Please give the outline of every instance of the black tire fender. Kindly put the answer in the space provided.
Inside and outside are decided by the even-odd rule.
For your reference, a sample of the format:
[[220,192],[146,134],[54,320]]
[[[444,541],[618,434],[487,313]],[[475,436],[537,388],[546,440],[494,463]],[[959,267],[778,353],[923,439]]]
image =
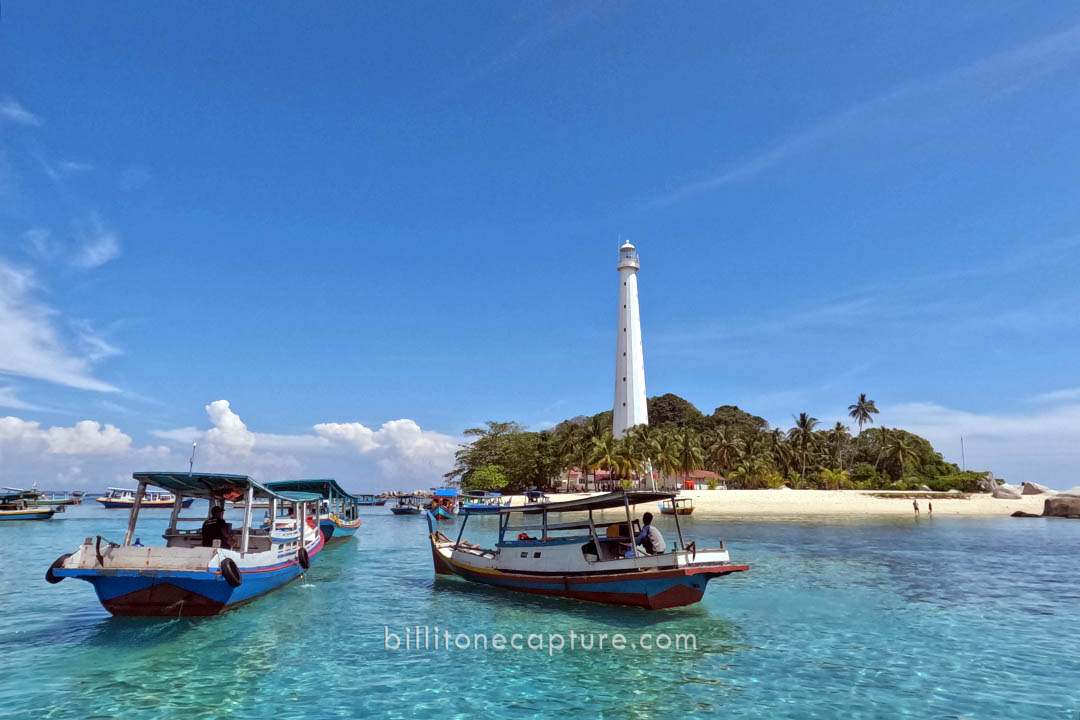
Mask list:
[[239,569],[235,561],[231,558],[224,558],[221,562],[220,566],[222,575],[231,587],[239,587],[242,583],[243,579]]
[[62,581],[65,578],[54,575],[54,570],[60,568],[71,555],[70,553],[59,556],[55,561],[54,561],[45,574],[46,581],[51,584],[56,584]]
[[310,559],[307,551],[305,547],[300,547],[297,553],[298,561],[302,568],[306,570],[310,568]]

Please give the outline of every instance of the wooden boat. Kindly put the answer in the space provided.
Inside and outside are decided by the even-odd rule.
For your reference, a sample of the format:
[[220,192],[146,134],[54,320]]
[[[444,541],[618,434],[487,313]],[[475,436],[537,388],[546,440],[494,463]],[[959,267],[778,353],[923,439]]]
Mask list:
[[458,490],[451,488],[443,488],[434,490],[431,501],[430,510],[438,520],[452,520],[454,515],[458,513],[458,504],[459,494]]
[[[136,493],[135,489],[116,488],[110,487],[105,495],[98,497],[96,501],[103,504],[105,508],[114,509],[129,509],[133,507]],[[174,497],[171,493],[155,490],[146,490],[141,505],[141,509],[164,508],[171,508],[174,503]],[[193,497],[183,499],[183,507],[188,509],[194,501]]]
[[670,500],[659,503],[659,509],[662,515],[672,515],[687,516],[693,514],[694,507],[692,498],[675,497]]
[[[246,603],[300,576],[325,546],[315,515],[321,496],[302,492],[279,492],[268,489],[245,475],[170,473],[135,473],[138,484],[123,541],[117,544],[102,537],[88,538],[75,552],[60,556],[46,572],[46,580],[53,584],[71,576],[92,584],[102,605],[113,615],[138,616],[207,616]],[[203,545],[202,528],[180,529],[179,522],[203,523],[204,517],[184,517],[180,514],[187,498],[208,499],[210,508],[221,507],[239,497],[246,499],[241,530],[233,535],[237,547],[224,549],[216,538],[209,547]],[[144,546],[132,542],[142,502],[150,485],[171,490],[174,499],[164,545]],[[297,510],[297,518],[279,518],[268,529],[251,528],[251,507],[256,498],[269,500],[273,517],[279,504],[288,503]]]
[[39,494],[35,491],[9,490],[0,493],[0,521],[31,520],[50,520],[58,510],[62,512],[62,508],[40,505],[38,501]]
[[267,487],[276,491],[288,491],[312,493],[322,496],[324,502],[320,504],[319,525],[326,541],[347,539],[355,535],[362,522],[359,516],[359,506],[364,505],[371,505],[374,498],[370,495],[359,496],[348,493],[332,478],[320,479],[292,480],[268,483]]
[[499,492],[481,491],[465,491],[460,507],[461,513],[484,514],[497,514],[502,507],[510,506],[511,497],[503,497]]
[[[521,592],[656,609],[688,605],[700,601],[710,579],[748,570],[750,566],[732,564],[722,541],[719,548],[698,550],[694,542],[686,543],[675,515],[677,538],[672,551],[650,556],[632,543],[631,531],[639,529],[630,512],[634,505],[673,499],[674,492],[618,491],[579,500],[500,508],[499,538],[495,548],[485,548],[462,540],[470,515],[466,514],[456,540],[451,540],[438,530],[433,515],[429,513],[429,536],[436,575],[456,575],[467,580]],[[625,519],[601,522],[594,516],[599,510],[625,508]],[[556,523],[553,517],[564,512],[586,513],[588,518]]]
[[537,490],[529,490],[524,493],[526,500],[526,502],[531,504],[548,502],[550,498],[543,491]]
[[28,491],[20,488],[8,487],[3,488],[4,490],[19,493],[26,493],[36,506],[63,506],[79,504],[81,501],[81,494],[76,493],[58,492],[46,492],[38,491],[34,485]]
[[398,502],[390,507],[391,512],[396,515],[419,515],[422,511],[421,505],[419,499],[412,497],[403,497],[398,499]]

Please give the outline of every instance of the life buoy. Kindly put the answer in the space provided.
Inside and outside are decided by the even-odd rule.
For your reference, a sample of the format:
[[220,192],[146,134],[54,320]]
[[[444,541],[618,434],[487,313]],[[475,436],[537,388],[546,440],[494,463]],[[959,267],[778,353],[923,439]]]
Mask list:
[[60,568],[71,555],[70,553],[58,557],[47,571],[45,577],[50,584],[55,584],[60,582],[65,578],[54,575],[54,570]]
[[527,533],[523,532],[517,536],[518,541],[521,541],[528,540],[532,539]]
[[297,555],[299,563],[304,570],[309,569],[310,565],[310,559],[306,548],[302,547],[298,549]]
[[237,587],[242,584],[243,579],[238,567],[234,560],[230,558],[224,558],[220,565],[221,571],[223,576],[230,586]]

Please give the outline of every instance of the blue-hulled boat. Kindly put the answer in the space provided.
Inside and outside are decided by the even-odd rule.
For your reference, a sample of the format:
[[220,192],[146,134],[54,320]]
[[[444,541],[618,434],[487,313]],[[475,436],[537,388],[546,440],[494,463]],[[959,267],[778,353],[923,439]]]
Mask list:
[[[640,524],[630,516],[632,505],[672,500],[675,492],[619,491],[572,501],[528,504],[500,509],[499,536],[495,548],[484,548],[461,539],[471,514],[466,514],[456,540],[451,540],[438,530],[434,514],[428,513],[429,535],[435,572],[519,592],[657,609],[688,605],[700,601],[710,579],[748,570],[750,566],[732,564],[726,547],[698,550],[695,543],[684,543],[678,516],[674,516],[677,538],[670,551],[650,555],[632,541],[634,533],[640,531]],[[625,510],[625,518],[599,522],[593,513],[616,508]],[[587,518],[558,523],[555,516],[566,512],[587,513]]]
[[502,507],[508,507],[511,501],[511,497],[504,497],[501,493],[488,491],[465,491],[460,507],[462,513],[481,514],[497,514]]
[[326,479],[307,479],[283,481],[268,483],[267,487],[276,491],[288,491],[312,493],[318,494],[324,499],[320,506],[319,525],[326,541],[347,539],[355,535],[362,523],[359,514],[359,506],[364,505],[374,505],[374,495],[354,495],[347,492],[332,478]]
[[458,511],[459,490],[452,488],[441,488],[433,492],[430,510],[438,520],[451,520]]
[[[102,605],[112,614],[130,616],[210,616],[259,597],[302,575],[325,545],[316,518],[320,495],[300,492],[278,492],[261,485],[250,477],[239,475],[172,473],[134,473],[138,483],[123,543],[113,543],[102,537],[89,538],[73,553],[60,556],[46,572],[46,579],[53,584],[71,576],[92,583]],[[232,533],[234,548],[222,547],[220,538],[204,544],[202,528],[180,529],[179,522],[202,522],[210,517],[184,517],[180,515],[186,499],[206,498],[210,508],[224,508],[228,501],[244,500],[244,515],[240,530]],[[145,546],[132,543],[142,501],[150,485],[172,491],[174,499],[164,545]],[[251,527],[252,506],[257,498],[269,500],[271,518],[279,505],[287,503],[296,510],[296,518],[280,518],[264,530]]]
[[62,506],[58,508],[38,504],[38,491],[9,490],[0,493],[0,521],[39,520],[46,520],[51,519],[57,510],[63,510]]

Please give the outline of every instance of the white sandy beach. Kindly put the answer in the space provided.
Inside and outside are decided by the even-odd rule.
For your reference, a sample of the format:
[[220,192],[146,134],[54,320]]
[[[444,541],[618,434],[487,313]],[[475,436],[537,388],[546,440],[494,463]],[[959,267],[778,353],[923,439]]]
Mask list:
[[[890,493],[880,491],[776,490],[697,490],[682,492],[680,496],[693,498],[696,516],[765,517],[844,517],[913,515],[913,499],[902,492],[896,497],[874,497]],[[1045,495],[1025,496],[1018,500],[996,499],[985,493],[962,495],[943,493],[917,493],[929,496],[918,498],[921,514],[927,515],[928,503],[932,503],[934,516],[1007,516],[1018,510],[1038,514],[1043,510]],[[554,494],[550,496],[552,502],[581,498],[588,495],[580,494]],[[524,504],[524,496],[514,496],[513,505]]]

